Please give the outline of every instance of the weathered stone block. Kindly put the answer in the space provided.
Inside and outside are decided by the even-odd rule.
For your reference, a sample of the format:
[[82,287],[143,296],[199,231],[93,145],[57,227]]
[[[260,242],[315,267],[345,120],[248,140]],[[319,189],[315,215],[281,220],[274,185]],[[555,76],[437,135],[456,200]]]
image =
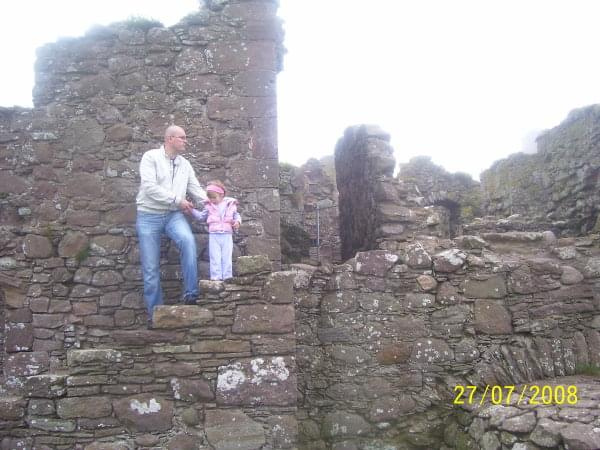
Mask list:
[[23,239],[23,247],[22,247],[24,255],[30,258],[47,258],[52,256],[53,252],[53,247],[51,242],[47,237],[30,234]]
[[88,418],[97,418],[110,416],[112,412],[112,405],[109,397],[104,397],[95,396],[91,397],[82,397],[58,399],[56,402],[56,407],[58,416],[63,419]]
[[560,280],[562,284],[570,285],[577,284],[583,281],[584,278],[583,274],[576,269],[570,266],[561,266],[562,271]]
[[12,174],[7,170],[0,170],[0,192],[12,193],[21,194],[27,190],[29,185],[27,180],[22,177],[16,176]]
[[[90,227],[98,225],[100,222],[100,216],[99,212],[94,211],[78,210],[68,210],[66,213],[66,221],[68,226],[77,227]],[[88,195],[92,196],[91,194]]]
[[405,261],[407,265],[411,268],[416,269],[430,269],[432,266],[432,258],[424,247],[421,243],[415,243],[407,246],[406,250]]
[[435,364],[442,362],[454,360],[454,354],[446,342],[438,339],[419,339],[414,343],[410,360],[412,363]]
[[76,428],[76,421],[72,420],[63,420],[48,418],[28,417],[27,420],[28,425],[32,428],[41,430],[45,431],[66,433],[73,432]]
[[382,223],[391,222],[395,222],[410,223],[416,221],[416,215],[414,211],[404,206],[389,202],[383,202],[378,205],[378,209],[379,219]]
[[324,295],[321,304],[321,311],[328,313],[349,313],[357,311],[358,307],[358,301],[356,292],[348,290],[342,290],[334,292],[330,292]]
[[25,415],[26,406],[27,404],[25,399],[21,397],[11,396],[6,397],[4,396],[0,396],[0,420],[5,421],[16,421],[22,419]]
[[172,378],[170,382],[171,389],[173,393],[173,398],[188,402],[209,401],[214,400],[215,396],[211,384],[204,380],[188,380],[180,378]]
[[296,417],[292,415],[276,415],[266,419],[271,429],[271,435],[274,448],[283,449],[292,448],[296,448],[298,432],[298,425]]
[[230,340],[227,339],[223,340],[205,340],[193,344],[191,348],[193,352],[204,353],[237,353],[250,352],[251,350],[250,342],[242,340]]
[[93,198],[102,193],[103,184],[101,176],[84,173],[79,173],[77,174],[72,174],[66,181],[66,185],[62,192],[67,197],[78,197],[87,196]]
[[467,256],[464,252],[458,249],[451,249],[439,253],[433,256],[433,262],[435,272],[450,273],[455,272],[461,269],[466,260]]
[[416,278],[417,283],[422,290],[427,292],[435,290],[437,286],[437,282],[435,278],[431,276],[427,275],[421,275]]
[[486,334],[508,334],[512,333],[511,315],[505,307],[492,300],[476,300],[474,307],[474,324],[476,331]]
[[176,75],[193,74],[205,74],[210,72],[211,68],[207,61],[206,53],[201,49],[198,48],[186,47],[177,55],[174,66],[174,72]]
[[167,450],[196,450],[198,447],[198,436],[181,433],[174,436],[168,441],[167,446]]
[[461,285],[464,295],[469,298],[503,298],[507,295],[506,283],[503,277],[498,275],[499,276],[493,276],[485,280],[466,279]]
[[64,257],[75,257],[85,250],[88,246],[89,240],[85,234],[81,232],[67,232],[67,233],[60,242],[58,246],[58,252],[59,256]]
[[445,283],[440,284],[436,296],[436,302],[441,305],[450,305],[460,303],[464,298],[459,294],[458,289],[448,282],[443,282]]
[[408,309],[417,309],[429,307],[434,306],[435,302],[435,296],[431,294],[421,293],[412,293],[408,292],[403,302],[404,307]]
[[135,224],[136,216],[136,212],[135,205],[126,205],[128,206],[118,207],[104,213],[104,220],[103,220],[106,224],[120,226],[131,225]]
[[72,289],[70,293],[70,297],[75,299],[82,298],[87,298],[100,296],[103,292],[102,290],[82,284],[76,284]]
[[[85,446],[83,450],[130,450],[133,446],[132,442],[126,441],[120,441],[116,442],[94,442]],[[106,423],[106,420],[102,421]]]
[[25,323],[32,323],[32,313],[30,309],[24,308],[20,308],[18,309],[9,309],[5,311],[6,317],[6,322]]
[[140,394],[113,401],[113,407],[115,412],[120,421],[129,429],[133,431],[146,431],[150,432],[165,431],[171,429],[173,417],[173,402],[156,395],[148,393],[149,394]]
[[233,83],[235,95],[251,97],[275,96],[276,78],[276,72],[267,70],[248,70],[237,74],[234,78]]
[[247,251],[251,254],[262,255],[266,255],[270,259],[274,261],[278,261],[281,257],[280,243],[278,239],[270,239],[251,236],[247,238]]
[[115,326],[120,327],[134,325],[136,318],[134,310],[124,310],[120,309],[120,310],[115,311],[114,318],[115,322]]
[[91,364],[97,364],[108,365],[113,363],[122,362],[122,353],[113,349],[85,349],[81,350],[73,349],[67,352],[67,364],[71,367],[76,367]]
[[282,406],[296,405],[296,375],[293,361],[288,357],[273,357],[271,358],[255,358],[242,360],[225,366],[220,366],[218,372],[216,397],[218,404],[227,405],[254,406],[259,405]]
[[208,52],[211,56],[211,64],[219,72],[237,72],[245,70],[262,70],[277,71],[276,60],[277,49],[275,42],[264,41],[244,42],[246,43],[234,42],[223,42],[219,41],[208,46]]
[[325,416],[322,427],[324,436],[331,438],[335,438],[356,436],[360,436],[368,434],[373,430],[372,426],[361,416],[349,412],[340,411],[329,413]]
[[207,439],[210,445],[216,450],[228,450],[233,448],[243,450],[257,450],[263,447],[266,442],[265,434],[262,425],[252,419],[240,410],[207,410],[205,418],[205,430]]
[[387,272],[399,259],[397,255],[383,250],[373,250],[366,252],[358,252],[355,257],[355,269],[357,273],[368,275],[372,275],[380,277],[384,277]]
[[272,263],[266,255],[256,254],[258,255],[246,256],[241,256],[234,262],[235,270],[236,274],[240,276],[245,275],[262,272],[268,271],[272,271]]
[[402,395],[399,399],[391,397],[383,398],[372,402],[368,414],[369,420],[372,422],[388,422],[397,420],[398,416],[412,412],[417,406],[415,401],[408,395]]
[[242,119],[265,118],[271,118],[276,117],[276,104],[275,97],[229,97],[211,96],[208,100],[207,107],[208,113],[208,117],[213,120],[229,121]]
[[108,142],[118,143],[119,142],[126,142],[131,141],[134,133],[134,129],[122,123],[118,123],[110,127],[106,131],[106,138]]
[[384,336],[387,337],[396,337],[402,339],[426,336],[429,332],[429,331],[422,319],[415,316],[408,316],[406,317],[394,317],[387,321],[383,322]]
[[408,343],[399,343],[397,344],[391,344],[385,345],[377,352],[376,356],[377,360],[380,364],[387,365],[391,365],[401,363],[405,363],[409,358],[412,352],[412,344]]
[[119,272],[112,270],[105,270],[94,273],[91,283],[94,286],[111,286],[120,284],[124,281],[122,276]]
[[270,305],[259,304],[255,305],[241,305],[237,307],[232,328],[233,333],[247,334],[256,333],[272,333],[276,334],[293,332],[294,328],[294,307],[291,305]]
[[5,325],[5,344],[6,352],[16,352],[31,351],[33,344],[33,327],[31,323],[9,323]]
[[66,389],[65,384],[66,376],[62,375],[48,375],[44,374],[40,375],[29,376],[23,380],[22,393],[29,398],[43,398],[52,399],[62,397],[66,394]]
[[252,135],[248,145],[252,153],[252,157],[259,159],[270,160],[277,159],[277,137],[276,132],[277,128],[276,123],[276,118],[262,118],[253,120]]
[[56,412],[54,401],[49,399],[30,399],[28,405],[28,414],[34,416],[53,416]]
[[65,321],[65,314],[33,314],[33,324],[34,328],[52,328],[50,329],[58,328],[64,325]]
[[339,345],[333,345],[328,349],[327,354],[336,361],[340,363],[344,366],[351,365],[359,365],[368,364],[371,360],[371,356],[366,351],[359,347],[337,344]]
[[90,254],[100,256],[113,255],[117,255],[123,253],[127,244],[127,240],[125,237],[116,235],[103,235],[99,236],[95,236],[91,241],[90,246]]
[[153,321],[154,327],[158,329],[167,329],[182,328],[197,327],[205,325],[213,320],[213,314],[210,310],[193,305],[162,305],[154,308]]

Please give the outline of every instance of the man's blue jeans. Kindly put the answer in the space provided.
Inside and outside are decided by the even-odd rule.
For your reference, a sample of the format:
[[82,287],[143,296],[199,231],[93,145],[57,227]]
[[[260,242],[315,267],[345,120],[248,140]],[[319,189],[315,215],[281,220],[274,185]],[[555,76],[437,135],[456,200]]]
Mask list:
[[177,211],[160,214],[149,213],[138,211],[137,215],[136,228],[139,241],[140,254],[144,285],[144,297],[149,319],[153,318],[153,307],[163,304],[163,297],[160,280],[160,251],[161,235],[164,233],[176,243],[179,251],[184,283],[184,301],[197,298],[199,294],[198,286],[196,242],[189,225],[182,212]]

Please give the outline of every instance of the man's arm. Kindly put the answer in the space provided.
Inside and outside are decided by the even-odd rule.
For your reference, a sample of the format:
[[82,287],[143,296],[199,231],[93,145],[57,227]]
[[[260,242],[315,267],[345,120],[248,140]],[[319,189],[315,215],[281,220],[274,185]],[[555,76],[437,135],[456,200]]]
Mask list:
[[201,211],[200,211],[196,209],[191,209],[190,213],[194,219],[204,222],[207,219],[208,215],[208,211],[206,208]]

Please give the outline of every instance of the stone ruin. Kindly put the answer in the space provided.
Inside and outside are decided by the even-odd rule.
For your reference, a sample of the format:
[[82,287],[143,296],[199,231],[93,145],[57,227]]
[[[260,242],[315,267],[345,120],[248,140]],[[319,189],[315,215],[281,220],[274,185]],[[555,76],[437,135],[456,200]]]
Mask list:
[[326,157],[320,160],[311,159],[300,168],[282,164],[280,168],[280,185],[282,257],[284,262],[291,263],[304,261],[313,264],[325,261],[341,263],[341,242],[339,234],[339,218],[338,191],[336,183],[335,170],[333,158]]
[[[5,331],[1,336],[0,449],[422,449],[600,448],[600,380],[600,247],[597,233],[598,107],[575,111],[567,121],[539,138],[539,154],[513,156],[494,165],[477,184],[462,174],[451,175],[421,157],[403,166],[398,177],[388,134],[373,126],[350,127],[336,146],[335,162],[310,160],[302,169],[278,165],[276,137],[275,78],[282,65],[282,34],[274,0],[207,0],[200,10],[169,29],[152,22],[132,21],[94,30],[82,38],[60,41],[39,50],[33,109],[0,109],[0,323]],[[137,166],[143,152],[157,144],[169,123],[182,124],[191,140],[190,159],[202,182],[221,177],[240,200],[245,223],[236,239],[235,278],[228,283],[200,282],[203,295],[197,306],[166,304],[155,312],[155,330],[146,330],[138,252],[134,227]],[[169,300],[179,297],[178,251],[164,242],[162,275]],[[577,401],[530,405],[536,396],[522,386],[546,386],[552,391],[577,386]],[[482,395],[486,386],[513,386],[523,395],[495,402]],[[481,388],[473,400],[454,405],[456,385]],[[280,244],[281,229],[303,230],[306,246],[299,250],[284,232]],[[207,247],[205,229],[195,227],[199,250]],[[206,254],[199,255],[206,278]]]

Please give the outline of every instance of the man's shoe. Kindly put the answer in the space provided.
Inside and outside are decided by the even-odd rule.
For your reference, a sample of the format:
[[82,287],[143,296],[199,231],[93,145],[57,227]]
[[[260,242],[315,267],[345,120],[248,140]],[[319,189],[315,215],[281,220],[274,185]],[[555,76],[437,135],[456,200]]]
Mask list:
[[183,301],[184,304],[187,305],[196,305],[198,300],[197,297],[193,297],[189,296],[191,297],[185,297]]

